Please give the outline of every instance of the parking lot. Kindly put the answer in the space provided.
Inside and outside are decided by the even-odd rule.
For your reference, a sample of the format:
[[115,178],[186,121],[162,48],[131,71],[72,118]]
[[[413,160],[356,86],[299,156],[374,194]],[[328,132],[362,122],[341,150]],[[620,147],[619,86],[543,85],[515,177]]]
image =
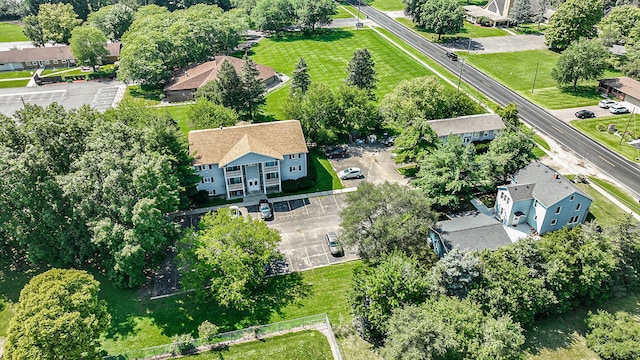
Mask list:
[[350,167],[356,167],[360,168],[365,177],[361,179],[355,179],[343,180],[342,182],[345,187],[356,187],[361,181],[367,181],[378,185],[387,181],[393,183],[404,184],[408,184],[409,180],[401,175],[396,171],[397,167],[392,156],[392,148],[386,147],[379,143],[374,144],[356,145],[349,146],[347,157],[341,158],[335,158],[330,160],[331,164],[337,172]]

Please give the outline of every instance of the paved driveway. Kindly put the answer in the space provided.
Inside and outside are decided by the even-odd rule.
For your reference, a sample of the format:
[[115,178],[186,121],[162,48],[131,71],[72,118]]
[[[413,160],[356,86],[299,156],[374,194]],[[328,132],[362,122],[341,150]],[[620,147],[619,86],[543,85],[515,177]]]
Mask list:
[[465,39],[459,39],[445,44],[442,46],[450,51],[470,50],[471,53],[481,53],[486,54],[491,53],[512,52],[530,50],[544,50],[548,48],[544,43],[544,36],[540,35],[512,35],[505,36]]
[[[585,109],[594,112],[596,118],[614,116],[629,116],[629,114],[619,114],[617,115],[610,113],[608,109],[603,109],[596,105],[591,106],[587,106],[576,108],[556,110],[549,110],[547,111],[556,117],[561,120],[568,123],[574,120],[580,120],[575,117],[575,113],[579,110]],[[633,105],[623,102],[620,103],[632,111],[633,111]],[[636,114],[640,109],[640,108],[636,110]]]
[[359,146],[353,145],[349,147],[349,154],[344,158],[337,158],[329,160],[337,172],[350,167],[357,167],[361,169],[364,175],[364,179],[356,179],[342,180],[344,187],[356,187],[361,181],[367,181],[376,184],[381,184],[387,181],[393,183],[404,184],[408,184],[409,180],[397,172],[397,167],[392,157],[391,148],[385,147],[378,143]]

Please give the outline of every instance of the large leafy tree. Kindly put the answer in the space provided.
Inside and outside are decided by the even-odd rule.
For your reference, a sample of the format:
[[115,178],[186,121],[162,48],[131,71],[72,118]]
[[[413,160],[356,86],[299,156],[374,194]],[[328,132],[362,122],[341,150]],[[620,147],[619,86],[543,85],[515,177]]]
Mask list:
[[189,128],[194,130],[216,128],[236,125],[235,124],[240,120],[235,110],[214,103],[204,98],[198,98],[195,103],[190,108],[188,118]]
[[247,56],[245,56],[240,77],[242,93],[242,107],[241,111],[247,115],[249,119],[253,120],[256,114],[259,113],[260,109],[266,102],[265,95],[265,86],[263,81],[259,77],[259,71],[255,62]]
[[29,17],[25,18],[25,34],[31,38],[35,45],[40,45],[50,43],[68,44],[72,32],[75,27],[81,24],[82,20],[79,19],[73,8],[70,4],[61,4],[63,3],[51,4],[45,3],[39,6],[39,10],[35,18]]
[[428,275],[430,290],[433,294],[451,296],[455,296],[461,299],[465,298],[469,292],[480,279],[481,269],[480,260],[477,253],[455,248],[450,251],[433,267]]
[[375,65],[370,52],[365,48],[356,51],[353,56],[347,67],[348,76],[346,80],[347,85],[356,87],[367,90],[370,92],[375,88],[376,78],[376,72],[374,68]]
[[517,131],[507,131],[502,133],[489,144],[489,150],[484,154],[477,156],[476,161],[478,165],[481,178],[492,185],[503,184],[508,181],[508,177],[531,162],[534,157],[533,151],[534,145],[530,131],[526,129],[521,129]]
[[98,297],[99,283],[88,273],[78,270],[69,270],[53,269],[32,278],[21,292],[19,301],[15,307],[15,313],[10,322],[4,358],[13,360],[24,359],[101,359],[99,340],[100,336],[108,327],[110,319],[105,302]]
[[291,81],[291,86],[290,90],[292,94],[299,95],[304,95],[310,87],[311,81],[308,67],[304,58],[300,58],[300,60],[296,63]]
[[281,239],[277,230],[271,229],[263,222],[245,217],[235,217],[228,208],[223,208],[202,217],[197,233],[188,233],[181,242],[180,255],[183,267],[182,275],[184,287],[196,290],[203,299],[211,299],[223,306],[240,309],[250,309],[257,299],[253,295],[263,282],[265,267],[274,259],[278,257],[277,244]]
[[376,260],[384,254],[395,250],[399,250],[410,256],[414,256],[426,265],[434,261],[434,252],[425,241],[428,237],[429,227],[435,223],[435,215],[431,210],[426,199],[415,191],[407,187],[386,182],[381,185],[375,185],[368,182],[362,182],[358,187],[358,191],[348,194],[346,198],[346,206],[341,212],[341,227],[343,231],[343,241],[349,245],[356,245],[360,256],[365,259]]
[[566,0],[550,18],[548,27],[545,31],[545,41],[546,45],[553,49],[562,50],[566,49],[571,43],[581,38],[593,38],[597,33],[596,25],[598,24],[603,16],[603,9],[602,0]]
[[349,301],[351,305],[357,329],[361,336],[368,341],[378,342],[383,339],[387,321],[391,317],[393,310],[412,304],[419,304],[427,298],[427,284],[425,280],[424,268],[420,266],[416,260],[400,252],[395,251],[388,254],[383,255],[379,264],[357,267],[353,275],[353,284]]
[[82,26],[74,29],[70,41],[70,50],[79,64],[85,64],[91,66],[93,70],[96,65],[100,64],[102,60],[108,56],[108,51],[105,47],[107,42],[106,36],[98,29],[92,26]]
[[[87,19],[87,16],[91,10],[96,10],[103,4],[98,0],[23,0],[22,5],[25,15],[35,15],[38,13],[40,5],[45,4],[68,4],[72,7],[74,12],[83,20]],[[110,0],[108,3],[112,3]]]
[[619,311],[614,314],[601,310],[594,314],[590,312],[585,322],[587,328],[586,341],[588,347],[599,355],[602,359],[609,360],[630,360],[635,359],[640,352],[640,323],[636,317],[624,311]]
[[420,169],[414,183],[422,192],[429,204],[439,209],[456,209],[462,201],[469,200],[472,196],[472,190],[477,182],[477,165],[475,161],[475,149],[472,144],[463,145],[461,137],[456,136],[449,136],[447,142],[440,144],[423,158],[419,163]]
[[295,4],[290,0],[261,0],[256,3],[251,12],[252,18],[255,22],[255,25],[261,30],[278,32],[294,24],[295,24]]
[[44,46],[46,42],[43,37],[43,31],[37,16],[35,15],[28,15],[22,19],[23,27],[23,32],[31,41],[33,45],[37,47]]
[[606,61],[608,57],[607,51],[600,39],[581,39],[572,43],[561,55],[551,73],[552,76],[561,86],[572,85],[575,90],[579,81],[597,79],[603,75],[606,68]]
[[598,25],[599,34],[599,38],[603,40],[604,44],[608,46],[614,44],[624,45],[628,43],[632,43],[637,40],[632,37],[634,29],[637,31],[638,27],[640,27],[640,8],[633,5],[624,5],[622,6],[614,7],[609,14],[608,14],[602,19]]
[[332,21],[332,16],[337,14],[337,5],[335,1],[331,0],[298,0],[297,5],[296,14],[299,21],[304,28],[314,31],[318,26],[329,25]]
[[110,40],[120,40],[123,35],[129,28],[133,22],[135,14],[135,11],[130,7],[124,4],[119,3],[102,7],[97,11],[88,15],[88,23],[102,31]]
[[438,42],[442,35],[456,33],[463,27],[464,21],[464,10],[456,0],[426,0],[420,8],[420,11],[414,20],[418,26],[424,27],[428,31],[438,34]]
[[533,17],[533,13],[531,4],[531,0],[515,0],[512,4],[511,8],[509,11],[509,20],[513,22],[518,26],[521,24],[531,22]]

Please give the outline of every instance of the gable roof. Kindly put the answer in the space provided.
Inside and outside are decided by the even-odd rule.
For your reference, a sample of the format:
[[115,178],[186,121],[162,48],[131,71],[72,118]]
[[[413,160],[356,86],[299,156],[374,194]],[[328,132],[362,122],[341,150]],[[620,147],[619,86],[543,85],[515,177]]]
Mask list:
[[533,198],[533,191],[535,187],[535,183],[529,183],[527,184],[514,184],[505,186],[505,188],[509,194],[509,195],[514,202],[522,200],[531,199]]
[[549,167],[537,161],[535,161],[523,168],[513,175],[513,182],[522,186],[526,184],[535,184],[532,191],[532,196],[546,207],[554,204],[575,193],[577,193],[589,199],[592,199],[570,181]]
[[[67,59],[74,59],[74,57],[70,50],[69,46],[62,45],[60,46],[50,46],[44,47],[26,48],[19,50],[0,51],[0,63],[12,63],[32,61],[39,61]],[[106,48],[108,51],[108,56],[113,57],[111,56],[119,57],[121,45],[118,41],[111,43],[107,43]]]
[[609,87],[614,88],[621,92],[637,99],[640,99],[640,82],[628,77],[620,77],[618,78],[604,79],[600,81],[600,85],[605,85]]
[[307,153],[308,151],[299,120],[288,120],[254,124],[240,124],[235,126],[222,128],[190,131],[188,135],[190,152],[195,154],[194,165],[203,164],[217,164],[223,166],[250,153],[257,154],[279,159],[288,154]]
[[[213,61],[207,62],[184,69],[172,79],[164,89],[166,91],[177,90],[198,89],[210,81],[216,80],[219,72],[224,61],[228,61],[234,66],[236,73],[241,74],[244,60],[229,56],[216,56]],[[275,76],[275,70],[268,66],[260,64],[255,64],[259,74],[258,79],[265,80]]]
[[438,222],[434,228],[438,232],[448,249],[458,247],[461,249],[474,249],[480,251],[487,249],[495,249],[501,246],[508,245],[511,241],[502,224],[495,219],[479,212],[470,214],[444,221]]
[[491,130],[504,129],[505,125],[499,115],[495,114],[479,114],[446,119],[432,120],[427,122],[432,129],[436,132],[439,137],[443,137],[452,134],[462,134],[466,133],[487,131]]

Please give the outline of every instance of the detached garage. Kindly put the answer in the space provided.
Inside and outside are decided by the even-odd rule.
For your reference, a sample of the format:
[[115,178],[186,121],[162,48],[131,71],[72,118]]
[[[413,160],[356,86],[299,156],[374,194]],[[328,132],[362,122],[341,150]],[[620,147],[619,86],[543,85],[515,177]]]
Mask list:
[[635,106],[640,107],[640,82],[628,77],[619,77],[621,78],[604,79],[599,81],[598,91],[609,96],[615,97],[622,101],[624,101]]

